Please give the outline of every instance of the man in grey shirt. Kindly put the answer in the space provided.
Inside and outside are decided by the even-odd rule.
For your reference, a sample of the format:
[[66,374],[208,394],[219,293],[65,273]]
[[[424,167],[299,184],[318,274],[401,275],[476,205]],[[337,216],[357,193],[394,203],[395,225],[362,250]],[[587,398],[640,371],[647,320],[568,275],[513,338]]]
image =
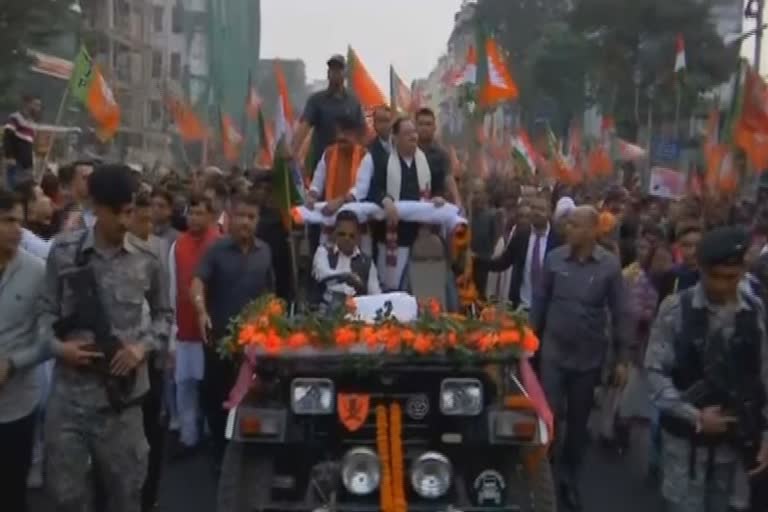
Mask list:
[[587,423],[593,400],[594,390],[598,383],[611,340],[616,344],[615,352],[618,362],[615,375],[617,381],[625,380],[628,336],[624,327],[625,302],[620,264],[618,258],[596,244],[598,219],[598,212],[588,205],[571,210],[568,220],[567,233],[568,244],[552,251],[546,258],[540,287],[535,290],[531,317],[532,325],[542,340],[541,357],[541,373],[542,383],[557,421],[567,423],[567,431],[557,458],[561,497],[565,505],[574,511],[581,508],[578,479],[588,438]]
[[42,387],[38,372],[34,369],[47,355],[46,344],[37,334],[37,318],[35,307],[42,286],[45,269],[43,261],[19,248],[23,215],[21,203],[11,192],[0,189],[0,495],[3,501],[3,510],[26,512],[26,481],[32,457],[36,415],[42,394]]

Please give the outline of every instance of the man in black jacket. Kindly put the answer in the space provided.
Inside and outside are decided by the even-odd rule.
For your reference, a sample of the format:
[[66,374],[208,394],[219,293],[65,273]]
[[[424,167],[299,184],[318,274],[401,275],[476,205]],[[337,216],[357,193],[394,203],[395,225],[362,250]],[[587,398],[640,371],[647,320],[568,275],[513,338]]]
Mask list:
[[542,196],[537,196],[530,199],[531,217],[531,227],[520,229],[514,234],[501,256],[492,259],[480,258],[475,259],[476,268],[486,272],[503,272],[512,265],[512,271],[508,299],[514,307],[521,307],[526,310],[530,310],[532,304],[533,290],[539,285],[545,256],[554,249],[563,244],[555,230],[551,229],[550,218],[551,213],[548,200]]

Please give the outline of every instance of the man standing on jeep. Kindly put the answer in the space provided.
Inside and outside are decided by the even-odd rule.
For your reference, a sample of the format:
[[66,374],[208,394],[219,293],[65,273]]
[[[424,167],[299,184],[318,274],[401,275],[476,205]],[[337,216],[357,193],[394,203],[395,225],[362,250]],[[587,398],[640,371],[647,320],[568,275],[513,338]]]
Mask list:
[[[81,512],[94,493],[89,488],[94,477],[110,502],[110,511],[139,512],[147,467],[148,447],[144,431],[141,403],[149,388],[147,360],[151,353],[164,351],[170,328],[170,312],[167,288],[162,285],[160,261],[149,251],[125,243],[125,236],[131,216],[137,184],[127,166],[107,165],[96,169],[89,179],[89,188],[97,221],[93,227],[64,234],[56,238],[47,261],[45,280],[40,302],[40,337],[49,341],[57,360],[46,417],[46,484],[58,512]],[[103,324],[79,312],[86,299],[91,304],[98,304],[105,314],[107,322]],[[149,305],[151,323],[144,322],[144,301]],[[93,279],[76,281],[74,275],[90,275]],[[92,289],[83,290],[82,282],[92,282]]]
[[652,399],[661,413],[662,444],[661,467],[663,495],[671,512],[720,512],[749,509],[749,477],[760,477],[768,467],[768,341],[763,303],[740,285],[746,269],[745,258],[749,243],[746,231],[738,227],[717,228],[704,236],[698,246],[700,282],[691,288],[670,297],[662,304],[651,332],[645,361]]

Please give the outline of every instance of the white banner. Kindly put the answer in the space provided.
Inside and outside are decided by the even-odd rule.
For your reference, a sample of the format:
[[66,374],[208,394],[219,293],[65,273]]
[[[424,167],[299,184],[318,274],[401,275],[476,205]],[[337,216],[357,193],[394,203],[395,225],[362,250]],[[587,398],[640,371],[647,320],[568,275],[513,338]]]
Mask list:
[[658,197],[670,199],[676,199],[682,197],[686,191],[686,177],[684,173],[673,169],[658,167],[652,167],[650,175],[649,190],[649,194]]

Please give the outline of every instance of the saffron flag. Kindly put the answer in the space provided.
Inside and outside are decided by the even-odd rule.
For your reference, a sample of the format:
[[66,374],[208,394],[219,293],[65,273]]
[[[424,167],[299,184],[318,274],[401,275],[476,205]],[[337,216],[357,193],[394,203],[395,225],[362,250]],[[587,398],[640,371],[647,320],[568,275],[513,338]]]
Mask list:
[[166,105],[174,120],[174,122],[181,138],[186,142],[195,141],[203,141],[207,136],[207,130],[204,124],[199,118],[190,105],[183,100],[172,95],[168,95],[166,99]]
[[260,109],[257,114],[258,146],[255,163],[256,167],[263,168],[270,168],[273,161],[273,157],[274,139],[271,128],[268,125],[264,117],[263,111]]
[[286,79],[281,65],[278,59],[274,64],[274,70],[278,93],[276,113],[275,114],[275,123],[274,144],[273,149],[283,141],[289,148],[292,142],[294,122],[294,117]]
[[562,153],[560,146],[560,142],[549,127],[546,133],[549,157],[557,180],[562,183],[573,185],[579,183],[581,179],[574,171]]
[[734,144],[744,150],[751,164],[758,173],[768,168],[768,86],[758,73],[747,64],[743,64],[737,76],[737,90],[729,118],[730,134],[731,139]]
[[480,42],[484,55],[478,55],[478,66],[479,82],[478,105],[483,108],[491,108],[501,103],[513,101],[519,97],[519,88],[513,79],[499,47],[494,39],[486,37],[481,31],[481,36],[484,40]]
[[121,112],[112,92],[97,64],[93,62],[84,45],[76,57],[69,85],[72,96],[84,104],[90,115],[96,124],[96,134],[102,142],[107,141],[113,137],[120,125]]
[[232,118],[227,114],[221,114],[222,143],[225,159],[231,163],[235,163],[238,161],[243,141],[243,136],[238,130]]
[[646,150],[639,146],[619,138],[617,138],[616,141],[618,155],[617,156],[619,161],[633,161],[642,159],[647,156]]
[[258,117],[261,107],[262,101],[256,90],[252,77],[252,74],[249,70],[248,87],[245,109],[246,109],[246,114],[250,120],[254,120]]
[[273,160],[273,195],[285,226],[289,230],[291,218],[290,212],[293,207],[303,203],[302,184],[301,174],[297,162],[291,162],[287,156],[288,148],[292,145],[294,129],[294,116],[289,94],[287,83],[280,61],[276,61],[274,67],[275,76],[277,84],[278,98],[275,119],[275,126],[273,140],[274,145],[272,150]]
[[405,113],[413,111],[413,96],[411,90],[403,81],[396,72],[393,66],[390,66],[390,95],[391,107],[393,111],[398,112]]
[[295,174],[288,159],[285,151],[281,150],[282,141],[278,146],[278,150],[273,154],[275,155],[272,168],[273,175],[272,184],[272,192],[274,204],[279,211],[284,225],[287,229],[291,229],[291,211],[293,207],[303,204],[302,195],[300,190],[301,182],[296,180]]
[[452,81],[453,86],[474,85],[478,86],[477,97],[479,106],[483,108],[491,108],[501,103],[516,100],[519,96],[519,89],[511,74],[503,56],[500,48],[494,39],[487,36],[484,31],[478,28],[476,36],[476,45],[470,45],[463,68],[454,77]]
[[528,175],[532,175],[536,174],[537,164],[536,152],[531,142],[527,133],[523,130],[518,133],[512,140],[512,154],[518,168],[521,168],[524,174]]
[[348,49],[348,82],[349,86],[360,102],[367,114],[377,107],[388,104],[381,90],[363,64],[355,50],[350,46]]
[[676,41],[676,49],[674,71],[676,73],[680,73],[686,69],[686,57],[684,39],[682,34],[678,34]]
[[453,75],[449,79],[452,86],[459,86],[471,84],[475,84],[477,80],[477,54],[474,46],[470,45],[467,52],[466,60],[464,66],[453,72]]

